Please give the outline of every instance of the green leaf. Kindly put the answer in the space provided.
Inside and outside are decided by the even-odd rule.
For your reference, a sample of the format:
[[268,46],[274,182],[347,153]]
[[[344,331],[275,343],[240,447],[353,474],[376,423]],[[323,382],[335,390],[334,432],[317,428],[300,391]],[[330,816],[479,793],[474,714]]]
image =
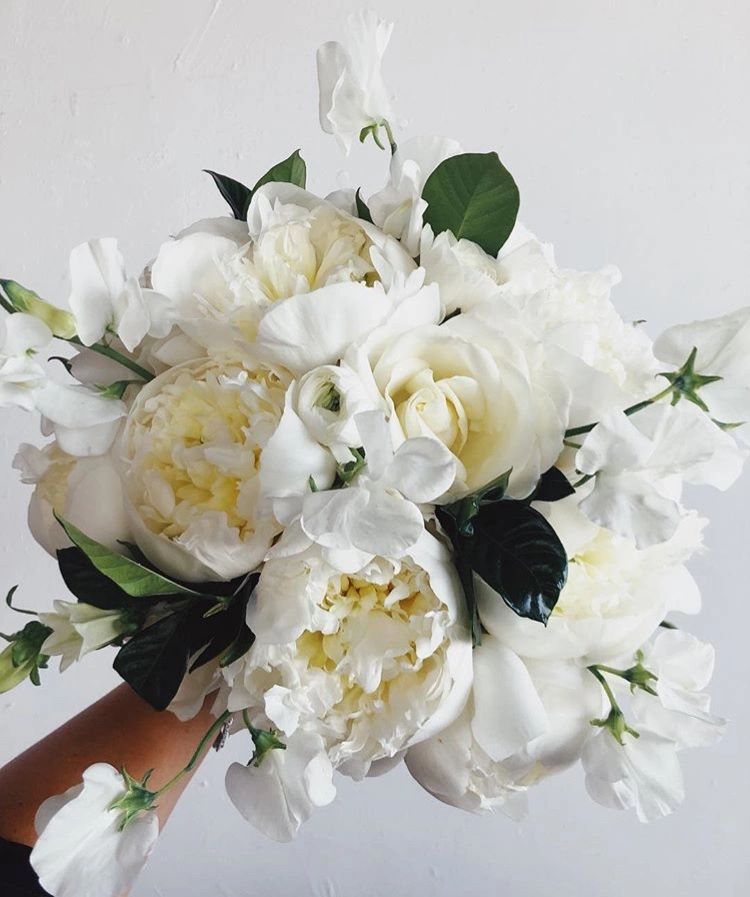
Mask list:
[[135,598],[182,595],[197,596],[197,591],[173,581],[147,568],[131,559],[115,553],[86,535],[71,523],[58,516],[58,520],[75,546],[81,549],[97,570],[118,586],[129,596]]
[[212,177],[222,196],[228,204],[236,220],[245,220],[252,196],[253,191],[241,183],[229,177],[210,170],[203,170]]
[[165,617],[133,636],[118,653],[113,664],[114,669],[131,687],[141,697],[158,710],[164,710],[173,699],[187,671],[191,650],[190,630],[191,621],[187,614],[177,613]]
[[484,580],[506,603],[519,616],[546,623],[559,597],[567,577],[567,558],[565,550],[554,530],[542,515],[523,501],[505,500],[481,507],[472,520],[471,534],[456,530],[456,520],[441,508],[437,510],[438,518],[453,542],[459,570],[464,563]]
[[137,602],[125,592],[114,582],[98,570],[79,547],[71,547],[57,551],[58,565],[64,582],[68,589],[79,601],[106,610],[131,609]]
[[421,197],[429,204],[424,215],[424,222],[430,224],[435,234],[450,230],[458,239],[465,238],[475,242],[490,255],[495,256],[508,238],[515,224],[520,202],[518,189],[512,177],[494,152],[485,154],[462,154],[444,160],[428,178]]
[[299,150],[295,150],[289,157],[276,164],[258,180],[253,189],[253,193],[262,185],[272,182],[283,182],[290,183],[302,188],[306,187],[306,164],[300,154]]
[[444,506],[443,511],[454,519],[458,531],[465,535],[471,535],[473,531],[471,521],[478,514],[480,507],[500,501],[504,498],[512,471],[510,469],[486,485],[453,503]]
[[534,501],[553,502],[560,500],[575,493],[575,489],[565,476],[559,469],[552,467],[543,473],[535,489],[529,497],[524,500],[528,502]]
[[357,214],[360,219],[370,223],[374,223],[373,222],[369,208],[361,197],[361,188],[358,188],[355,195]]

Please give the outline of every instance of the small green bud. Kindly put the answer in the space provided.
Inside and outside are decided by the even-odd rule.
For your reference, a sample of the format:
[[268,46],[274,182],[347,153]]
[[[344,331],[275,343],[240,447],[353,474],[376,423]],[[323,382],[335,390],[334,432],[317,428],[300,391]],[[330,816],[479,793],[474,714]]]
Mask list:
[[52,632],[50,628],[37,621],[31,621],[22,630],[9,636],[4,636],[10,644],[0,653],[0,693],[8,692],[28,678],[36,685],[40,684],[39,670],[47,667],[48,657],[41,653],[41,647]]
[[39,297],[36,293],[11,280],[0,279],[0,286],[5,295],[7,301],[3,303],[9,311],[26,313],[44,322],[50,329],[54,336],[67,340],[75,336],[77,332],[75,318],[71,313],[52,305]]
[[341,402],[341,396],[337,388],[333,383],[329,383],[322,391],[315,402],[316,406],[335,413],[340,412]]

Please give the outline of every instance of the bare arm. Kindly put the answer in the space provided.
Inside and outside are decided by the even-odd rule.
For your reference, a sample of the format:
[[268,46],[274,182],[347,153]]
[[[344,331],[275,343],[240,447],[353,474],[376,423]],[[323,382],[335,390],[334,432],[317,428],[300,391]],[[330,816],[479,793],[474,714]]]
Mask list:
[[[36,840],[34,818],[39,805],[50,796],[62,793],[79,782],[85,769],[97,762],[107,762],[119,769],[123,766],[134,778],[141,778],[151,767],[155,770],[151,783],[157,789],[185,767],[214,719],[210,713],[212,698],[208,698],[199,714],[192,720],[182,724],[171,712],[156,712],[126,685],[121,685],[0,769],[0,837],[32,847]],[[158,814],[161,828],[167,820],[193,774],[188,774],[159,799]]]

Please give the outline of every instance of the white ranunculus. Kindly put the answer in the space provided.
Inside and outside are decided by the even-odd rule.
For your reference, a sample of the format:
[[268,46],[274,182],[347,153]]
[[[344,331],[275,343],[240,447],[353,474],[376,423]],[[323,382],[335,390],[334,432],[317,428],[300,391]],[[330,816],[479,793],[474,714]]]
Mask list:
[[642,727],[638,739],[625,733],[624,744],[620,744],[606,727],[602,727],[584,746],[582,757],[587,791],[594,801],[606,807],[614,809],[635,809],[640,822],[649,822],[672,813],[684,800],[684,782],[674,743]]
[[651,731],[674,742],[680,748],[712,746],[722,737],[725,721],[710,713],[710,697],[705,691],[712,677],[714,665],[714,648],[681,630],[661,630],[650,645],[643,646],[641,664],[657,677],[653,684],[657,697],[639,690],[632,701],[635,718],[635,727],[639,728],[641,722]]
[[47,435],[54,434],[61,449],[70,455],[85,457],[104,455],[110,450],[116,438],[123,419],[127,414],[127,407],[123,401],[103,396],[98,389],[80,385],[63,385],[48,381],[34,393],[34,405],[43,417],[43,432]]
[[42,646],[42,653],[51,656],[60,656],[60,671],[64,672],[67,668],[87,654],[113,642],[127,630],[127,624],[120,610],[105,610],[88,604],[54,600],[54,612],[39,613],[39,621],[53,630]]
[[681,368],[693,350],[697,349],[693,369],[697,375],[722,378],[698,388],[698,396],[707,404],[711,417],[724,423],[737,423],[750,420],[750,306],[724,316],[675,326],[664,332],[654,344],[654,351],[659,360],[672,366],[673,370]]
[[601,711],[601,694],[597,684],[587,671],[571,663],[524,662],[514,653],[491,636],[486,636],[474,653],[475,674],[472,696],[460,718],[444,731],[407,751],[406,763],[414,778],[438,799],[463,809],[474,811],[501,809],[517,818],[525,809],[524,791],[546,776],[562,770],[578,760],[584,743],[590,732],[590,719]]
[[420,239],[423,227],[423,216],[428,204],[422,198],[423,189],[428,178],[441,162],[462,152],[460,144],[454,140],[436,137],[417,137],[409,140],[399,146],[391,158],[389,182],[383,189],[369,197],[368,204],[374,223],[386,233],[399,240],[412,257],[420,254]]
[[561,450],[570,399],[569,389],[545,369],[541,346],[532,347],[528,352],[497,330],[466,316],[459,316],[438,327],[420,326],[387,342],[378,357],[357,356],[358,371],[364,382],[370,378],[387,403],[394,444],[418,436],[429,436],[442,442],[457,458],[458,472],[453,492],[458,494],[481,487],[512,468],[509,490],[510,497],[524,497],[532,491],[542,473],[554,463]]
[[29,505],[28,523],[33,536],[53,557],[59,549],[69,547],[71,543],[55,517],[55,513],[72,523],[97,541],[114,550],[118,550],[119,542],[130,540],[130,529],[123,505],[123,487],[115,461],[110,454],[88,458],[78,458],[62,451],[57,443],[52,442],[43,449],[27,444],[21,444],[13,466],[20,471],[22,482],[35,486]]
[[639,551],[633,542],[589,522],[577,508],[578,496],[572,496],[549,506],[546,515],[562,541],[569,559],[568,578],[546,627],[515,614],[491,588],[477,577],[475,581],[480,616],[485,627],[499,639],[524,657],[552,660],[577,659],[588,664],[596,662],[606,663],[623,655],[632,656],[670,611],[696,613],[701,605],[698,587],[683,563],[702,545],[701,533],[706,521],[693,514],[684,517],[671,540]]
[[620,411],[608,412],[588,436],[575,457],[578,471],[595,478],[595,486],[581,503],[581,510],[593,521],[635,541],[639,548],[669,539],[676,531],[682,512],[679,502],[682,481],[725,489],[740,475],[744,458],[734,441],[693,404],[682,401],[678,406],[654,405],[629,418]]
[[31,864],[39,878],[40,885],[53,897],[119,897],[131,888],[153,848],[159,833],[157,816],[153,810],[145,811],[134,819],[121,831],[122,811],[111,808],[113,803],[126,795],[127,787],[123,776],[109,764],[99,763],[88,768],[83,775],[83,783],[70,789],[63,795],[51,798],[40,806],[36,819],[36,826],[39,837],[31,854]]
[[245,819],[267,836],[278,842],[288,842],[294,838],[303,822],[309,818],[315,808],[327,805],[335,798],[336,790],[332,781],[333,768],[325,750],[325,742],[319,734],[299,730],[285,742],[285,749],[268,750],[257,765],[233,763],[227,771],[225,785],[232,802]]
[[46,382],[46,375],[43,367],[35,358],[36,354],[46,349],[54,338],[48,326],[40,320],[22,312],[0,318],[0,406],[16,405],[28,410],[34,409],[34,398],[36,390]]
[[167,298],[154,291],[142,288],[136,277],[127,277],[123,259],[115,239],[105,238],[83,243],[72,250],[70,260],[71,290],[69,305],[75,317],[78,336],[86,347],[96,343],[107,333],[115,332],[129,352],[134,351],[147,334],[157,337],[165,337],[171,328]]
[[321,127],[325,133],[334,134],[347,153],[364,128],[380,125],[393,120],[392,98],[383,80],[381,68],[383,59],[394,25],[381,19],[373,11],[360,11],[350,15],[347,20],[348,39],[347,46],[334,42],[327,42],[319,47],[317,57],[320,103],[319,110]]
[[229,579],[250,571],[261,562],[279,528],[271,517],[261,513],[259,471],[262,452],[275,430],[282,413],[286,385],[268,368],[243,363],[237,356],[222,356],[190,363],[165,372],[143,388],[131,408],[121,444],[129,516],[135,541],[163,572],[183,580]]
[[229,709],[258,708],[281,733],[282,740],[300,731],[321,735],[333,766],[358,779],[367,774],[378,761],[393,759],[410,746],[447,727],[460,714],[471,685],[472,652],[459,583],[446,548],[425,533],[410,555],[399,562],[378,558],[349,576],[328,565],[315,547],[294,558],[273,559],[266,562],[247,620],[257,639],[247,656],[226,669]]

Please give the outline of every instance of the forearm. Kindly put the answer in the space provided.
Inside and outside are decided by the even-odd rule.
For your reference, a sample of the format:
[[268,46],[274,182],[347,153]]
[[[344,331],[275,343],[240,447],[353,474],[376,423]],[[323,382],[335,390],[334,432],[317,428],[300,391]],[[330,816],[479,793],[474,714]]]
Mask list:
[[[85,769],[97,762],[107,762],[119,769],[123,767],[135,778],[140,778],[150,769],[155,769],[151,782],[156,790],[185,767],[213,720],[210,711],[212,698],[207,699],[201,712],[192,720],[182,724],[172,713],[155,711],[125,684],[110,693],[24,752],[0,770],[0,837],[31,846],[36,842],[34,818],[39,805],[50,796],[61,793],[79,782]],[[189,773],[160,798],[157,812],[162,827],[190,779]]]

